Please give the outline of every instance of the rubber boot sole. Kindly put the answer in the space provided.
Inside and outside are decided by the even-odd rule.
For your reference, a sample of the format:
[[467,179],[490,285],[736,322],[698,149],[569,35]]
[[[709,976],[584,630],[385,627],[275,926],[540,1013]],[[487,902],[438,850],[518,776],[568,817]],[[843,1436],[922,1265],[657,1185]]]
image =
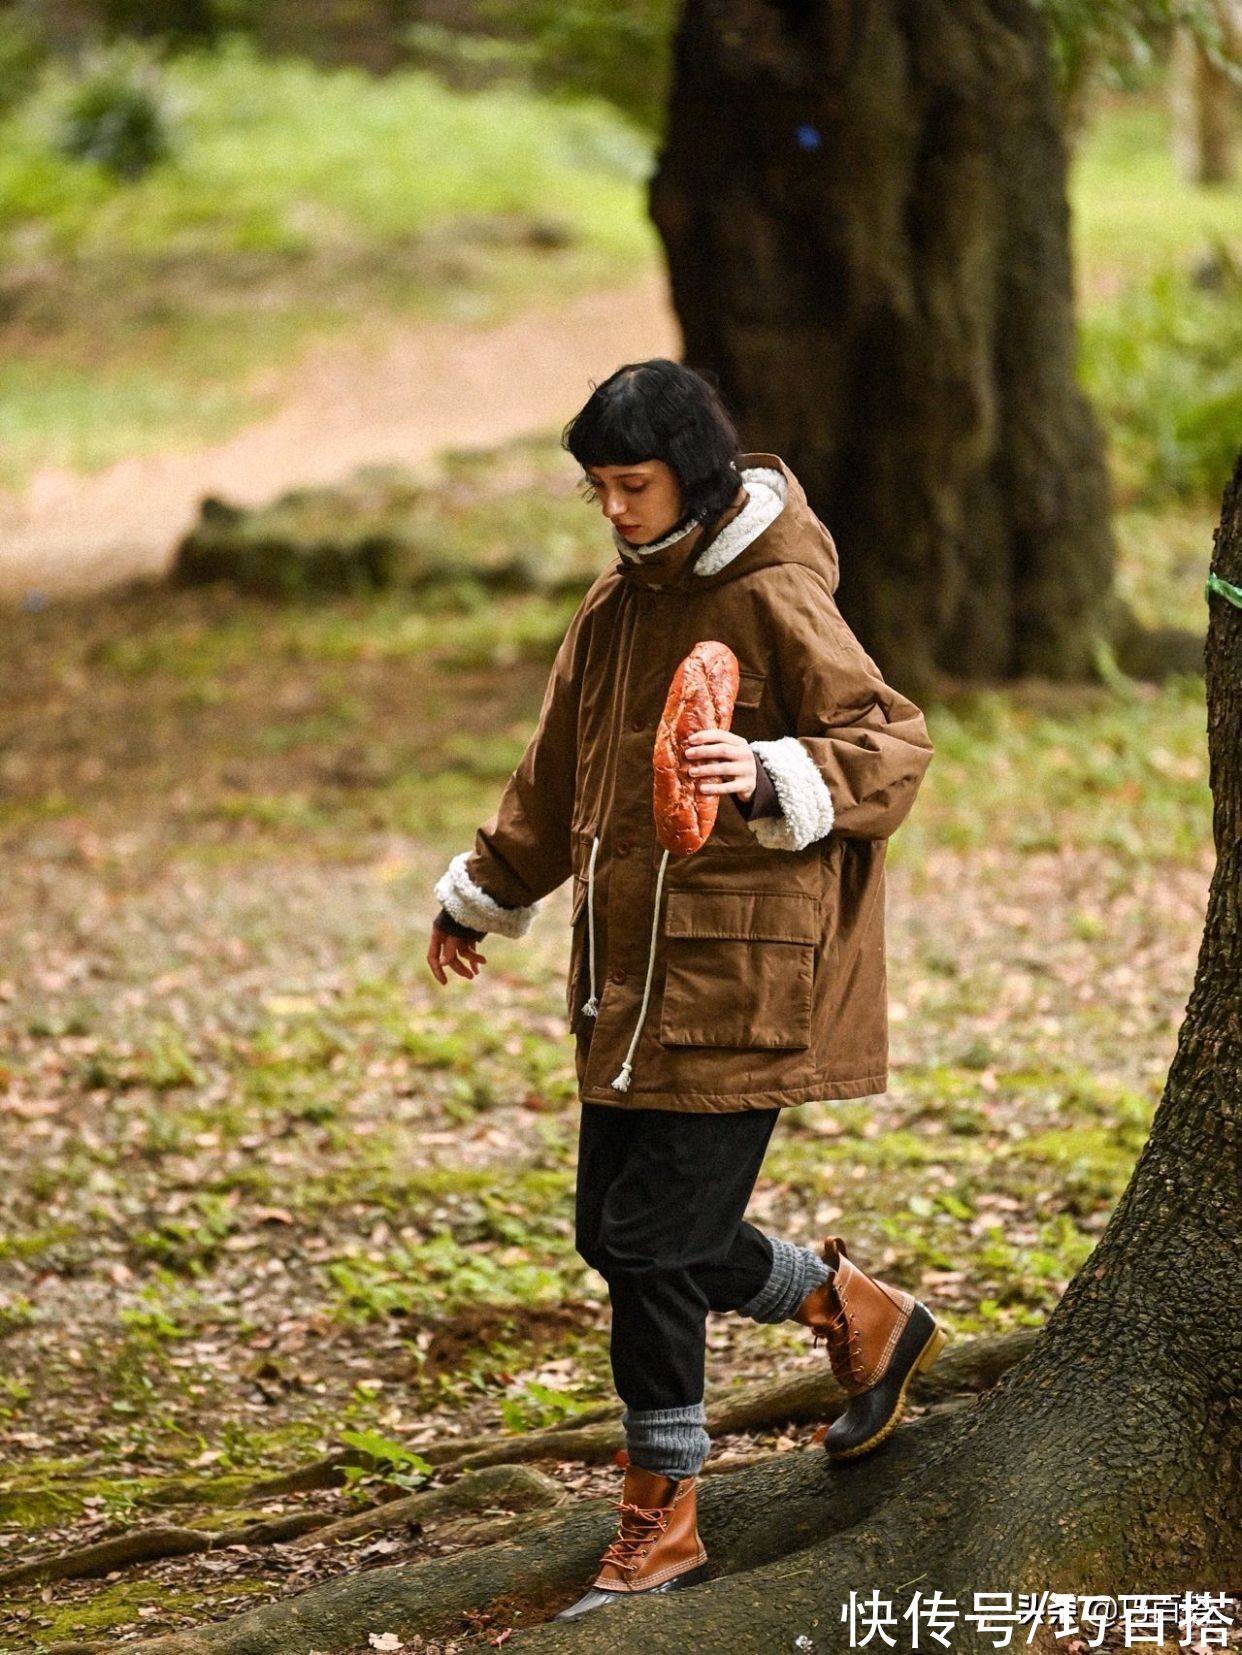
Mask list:
[[573,1620],[615,1602],[643,1598],[699,1584],[707,1578],[707,1564],[703,1563],[665,1582],[642,1591],[613,1591],[594,1587],[581,1598],[554,1617],[555,1621]]
[[[841,1460],[857,1457],[875,1450],[895,1429],[905,1413],[907,1389],[915,1373],[929,1371],[947,1342],[948,1336],[922,1304],[917,1302],[908,1326],[898,1343],[889,1373],[901,1372],[903,1359],[909,1361],[891,1410],[879,1426],[862,1441],[843,1448],[831,1446],[826,1437],[824,1445],[830,1459]],[[887,1374],[871,1391],[884,1386],[889,1379]],[[913,1360],[909,1360],[911,1345],[915,1345]]]

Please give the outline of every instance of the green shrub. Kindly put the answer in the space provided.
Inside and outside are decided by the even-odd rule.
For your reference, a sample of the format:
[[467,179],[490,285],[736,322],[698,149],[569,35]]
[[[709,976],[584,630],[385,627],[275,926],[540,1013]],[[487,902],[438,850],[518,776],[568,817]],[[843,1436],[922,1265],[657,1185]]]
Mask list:
[[21,102],[34,87],[40,67],[46,55],[46,46],[39,36],[20,19],[0,14],[0,118]]
[[171,154],[169,123],[157,62],[149,54],[127,43],[96,53],[69,95],[62,117],[58,148],[70,158],[94,162],[117,178],[132,182]]
[[1148,283],[1130,288],[1113,307],[1083,323],[1082,376],[1105,424],[1123,494],[1148,503],[1219,496],[1231,472],[1242,435],[1242,263],[1221,244],[1192,277],[1173,267],[1164,268]]

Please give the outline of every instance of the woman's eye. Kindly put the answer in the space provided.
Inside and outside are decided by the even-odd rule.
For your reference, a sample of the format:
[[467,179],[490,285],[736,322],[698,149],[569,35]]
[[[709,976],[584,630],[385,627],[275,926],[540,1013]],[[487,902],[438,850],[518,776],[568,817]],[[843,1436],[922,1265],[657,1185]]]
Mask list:
[[636,485],[626,485],[626,492],[634,494],[641,493],[647,485],[645,483]]

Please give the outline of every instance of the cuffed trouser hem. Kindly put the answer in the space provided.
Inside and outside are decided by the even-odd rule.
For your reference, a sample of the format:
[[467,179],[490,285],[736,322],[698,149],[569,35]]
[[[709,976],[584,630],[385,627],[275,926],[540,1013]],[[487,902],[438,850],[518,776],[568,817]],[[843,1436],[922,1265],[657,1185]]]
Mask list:
[[623,1419],[628,1457],[631,1463],[656,1474],[679,1479],[697,1475],[710,1449],[710,1439],[705,1429],[706,1413],[704,1403],[684,1407],[644,1410],[626,1408]]
[[771,1270],[767,1280],[757,1294],[737,1309],[739,1314],[762,1323],[778,1323],[791,1318],[811,1291],[829,1279],[831,1272],[821,1259],[808,1249],[773,1237],[768,1237],[773,1253]]

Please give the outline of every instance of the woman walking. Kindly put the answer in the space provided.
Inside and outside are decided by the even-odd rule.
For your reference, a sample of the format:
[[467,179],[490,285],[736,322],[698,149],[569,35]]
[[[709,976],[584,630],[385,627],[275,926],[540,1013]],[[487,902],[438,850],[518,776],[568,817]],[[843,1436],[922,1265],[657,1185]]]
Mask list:
[[[743,1219],[779,1110],[806,1101],[875,1095],[887,1087],[884,844],[908,813],[933,753],[921,710],[884,680],[836,609],[836,547],[786,463],[773,454],[746,454],[714,389],[689,367],[656,358],[623,367],[596,388],[562,438],[610,525],[618,558],[589,588],[555,657],[536,730],[493,815],[441,876],[427,960],[437,980],[478,974],[487,932],[521,938],[546,895],[573,876],[573,933],[567,1004],[581,1100],[576,1217],[576,1248],[607,1281],[612,1309],[611,1360],[628,1445],[618,1529],[591,1588],[565,1617],[702,1579],[706,1557],[695,1519],[695,1480],[709,1448],[703,1403],[706,1314],[711,1310],[811,1326],[850,1402],[824,1441],[834,1459],[870,1452],[899,1422],[911,1373],[932,1364],[946,1336],[913,1295],[865,1275],[834,1236],[817,1253],[763,1233]],[[652,748],[673,671],[695,644],[708,639],[729,645],[741,669],[731,728],[697,730],[683,754],[699,790],[722,796],[713,831],[697,853],[669,857],[657,843],[652,798]]]

